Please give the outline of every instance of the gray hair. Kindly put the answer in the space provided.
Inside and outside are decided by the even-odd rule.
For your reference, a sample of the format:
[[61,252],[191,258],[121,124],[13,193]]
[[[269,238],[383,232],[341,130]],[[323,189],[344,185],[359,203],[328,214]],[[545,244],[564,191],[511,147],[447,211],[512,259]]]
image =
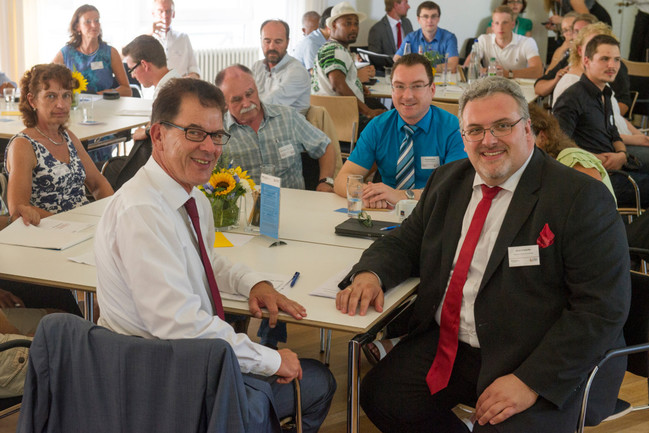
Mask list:
[[512,96],[519,106],[519,112],[522,118],[526,120],[530,118],[528,104],[519,85],[515,81],[501,77],[487,77],[482,79],[477,80],[468,87],[463,93],[459,99],[459,116],[460,128],[463,128],[463,112],[466,104],[474,100],[486,97],[491,96],[497,93],[501,93]]

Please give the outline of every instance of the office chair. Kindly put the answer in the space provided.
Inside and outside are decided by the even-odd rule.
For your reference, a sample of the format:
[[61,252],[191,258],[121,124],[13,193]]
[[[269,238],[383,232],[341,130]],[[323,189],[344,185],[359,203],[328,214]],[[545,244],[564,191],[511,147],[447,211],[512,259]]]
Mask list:
[[[585,387],[578,424],[577,432],[582,433],[584,429],[588,400],[590,389],[598,371],[611,359],[623,356],[628,356],[627,371],[645,378],[649,378],[649,275],[631,271],[632,293],[629,315],[624,327],[624,335],[628,347],[610,350],[600,362],[594,368],[589,376]],[[648,409],[649,405],[630,408],[633,411]]]
[[136,140],[128,156],[119,156],[113,157],[106,161],[101,168],[101,172],[111,185],[116,192],[124,183],[132,178],[135,174],[147,161],[151,155],[152,151],[152,145],[151,140],[148,136],[146,140]]
[[[0,419],[7,417],[19,411],[21,406],[22,396],[17,396],[15,397],[0,398]],[[14,340],[11,340],[0,344],[0,352],[2,352],[16,348],[29,348],[31,344],[31,340],[25,339],[18,339]]]
[[204,432],[219,432],[278,431],[280,427],[272,403],[272,392],[268,383],[240,372],[238,361],[228,343],[220,339],[193,339],[171,340],[148,339],[118,334],[73,315],[55,313],[44,317],[40,323],[31,346],[24,396],[17,429],[18,433],[49,431],[136,432],[148,431],[175,433],[181,431]]

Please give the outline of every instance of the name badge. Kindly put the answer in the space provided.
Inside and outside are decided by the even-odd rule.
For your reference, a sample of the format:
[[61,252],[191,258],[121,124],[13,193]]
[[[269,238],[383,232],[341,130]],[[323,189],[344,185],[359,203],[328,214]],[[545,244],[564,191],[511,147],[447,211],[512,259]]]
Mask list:
[[287,158],[295,155],[295,150],[293,146],[289,144],[281,147],[278,149],[280,154],[281,159],[285,159]]
[[440,165],[440,160],[439,156],[422,156],[421,159],[421,165],[422,169],[435,169],[439,167]]
[[509,265],[511,267],[534,266],[540,265],[539,246],[537,245],[528,245],[530,246],[508,247]]
[[104,68],[103,63],[102,61],[94,61],[96,62],[91,62],[91,70],[97,70],[102,69]]

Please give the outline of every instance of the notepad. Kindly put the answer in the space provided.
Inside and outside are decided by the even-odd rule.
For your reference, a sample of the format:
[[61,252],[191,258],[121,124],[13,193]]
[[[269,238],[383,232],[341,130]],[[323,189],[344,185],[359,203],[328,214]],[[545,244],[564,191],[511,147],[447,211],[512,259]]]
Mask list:
[[92,228],[95,224],[87,223],[83,223],[58,219],[46,218],[41,220],[39,226],[28,225],[26,226],[20,218],[0,232],[0,243],[22,246],[46,249],[63,250],[82,242],[93,237],[94,232],[88,229]]

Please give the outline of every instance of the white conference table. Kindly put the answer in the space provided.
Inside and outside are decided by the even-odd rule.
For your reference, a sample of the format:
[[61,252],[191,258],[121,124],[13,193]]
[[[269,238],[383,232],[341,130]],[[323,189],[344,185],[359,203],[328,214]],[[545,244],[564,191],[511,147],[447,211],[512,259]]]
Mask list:
[[[152,104],[152,100],[129,97],[121,97],[115,100],[105,100],[99,95],[82,94],[79,108],[71,110],[68,125],[69,129],[82,141],[93,139],[144,125],[149,121]],[[5,115],[0,116],[0,138],[9,139],[25,128],[20,115]],[[94,119],[97,123],[89,125],[83,124],[82,106],[89,103],[92,98],[93,102]],[[0,105],[2,113],[8,113],[5,103],[3,101]],[[18,103],[14,103],[12,111],[18,111]]]
[[[436,84],[435,94],[433,98],[434,101],[457,103],[464,90],[468,84],[456,81],[456,74],[450,74],[451,78],[449,82],[454,83],[447,86],[443,86],[437,81],[440,76],[435,76]],[[378,80],[376,84],[368,86],[372,96],[380,98],[392,98],[392,92],[389,79],[385,77],[374,77]],[[537,97],[534,91],[534,84],[535,80],[531,79],[513,79],[519,84],[528,103],[534,101]]]
[[[220,248],[218,252],[236,262],[242,262],[259,271],[291,275],[298,270],[301,277],[287,295],[306,307],[308,316],[300,321],[282,313],[282,320],[303,325],[349,332],[356,334],[348,343],[348,432],[359,431],[359,401],[361,346],[371,340],[371,336],[399,311],[399,307],[413,294],[418,285],[418,279],[412,278],[386,293],[383,313],[371,309],[366,316],[349,316],[336,311],[334,299],[313,296],[309,293],[349,266],[357,262],[364,249],[371,244],[370,240],[333,235],[334,226],[348,218],[346,214],[333,211],[346,205],[346,199],[332,194],[308,191],[281,189],[280,236],[288,244],[270,248],[271,240],[264,236],[255,235],[242,247]],[[92,319],[93,298],[96,291],[96,267],[73,262],[67,259],[92,251],[95,239],[90,239],[65,250],[59,251],[0,244],[0,278],[83,291],[86,295],[86,317]],[[50,217],[97,224],[111,197]],[[223,300],[224,307],[227,312],[250,315],[246,301]],[[375,219],[390,219],[389,212],[370,212]]]
[[[336,246],[361,249],[365,249],[371,245],[372,241],[366,239],[336,235],[335,226],[348,219],[347,212],[336,212],[336,210],[347,207],[347,199],[332,193],[323,193],[312,191],[282,188],[280,192],[280,215],[279,238],[284,241],[292,240]],[[373,220],[378,220],[398,222],[397,212],[393,211],[367,211]],[[243,225],[234,232],[244,233]]]

